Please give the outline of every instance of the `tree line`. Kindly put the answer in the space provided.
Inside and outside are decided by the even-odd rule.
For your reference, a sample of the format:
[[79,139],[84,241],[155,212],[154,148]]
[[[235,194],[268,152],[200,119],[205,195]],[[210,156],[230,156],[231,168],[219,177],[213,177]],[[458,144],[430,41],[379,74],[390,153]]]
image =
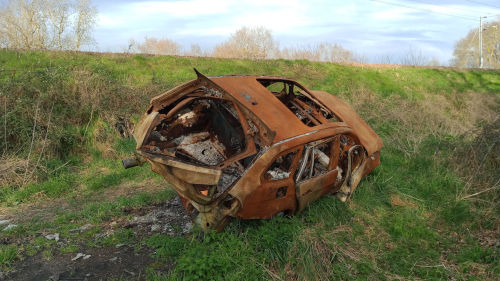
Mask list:
[[[145,37],[141,42],[131,39],[123,51],[129,53],[141,53],[159,55],[178,55],[252,59],[303,59],[313,61],[336,62],[370,62],[386,64],[428,65],[436,66],[444,63],[437,58],[432,58],[413,48],[408,49],[404,54],[399,56],[392,54],[371,58],[362,55],[356,54],[336,43],[325,42],[302,46],[280,48],[279,43],[272,35],[271,30],[261,27],[241,27],[229,36],[227,40],[218,44],[211,50],[203,49],[199,44],[193,44],[187,49],[177,42],[168,38]],[[93,31],[96,25],[97,9],[90,0],[9,0],[5,6],[0,8],[0,48],[24,49],[61,50],[80,50],[84,47],[96,45],[93,35]],[[467,35],[456,43],[450,65],[460,67],[479,67],[479,57],[478,29],[471,29]],[[485,68],[500,68],[500,18],[496,21],[485,23],[483,30],[483,60]]]
[[180,44],[167,38],[160,39],[152,37],[145,37],[144,42],[138,42],[131,39],[127,47],[124,51],[131,53],[144,53],[158,55],[175,55],[198,56],[228,58],[236,58],[256,60],[281,58],[288,59],[304,59],[314,61],[337,62],[352,62],[357,61],[352,52],[335,43],[331,43],[325,42],[307,46],[280,48],[278,41],[273,38],[271,31],[263,27],[242,27],[231,34],[227,40],[217,45],[211,50],[204,50],[197,44],[192,44],[189,49],[184,50]]

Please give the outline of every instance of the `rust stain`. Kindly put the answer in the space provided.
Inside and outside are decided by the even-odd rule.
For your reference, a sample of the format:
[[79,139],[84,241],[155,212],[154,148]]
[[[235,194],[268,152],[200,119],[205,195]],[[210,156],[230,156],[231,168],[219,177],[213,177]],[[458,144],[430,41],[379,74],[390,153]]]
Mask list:
[[[271,76],[251,76],[235,75],[206,77],[196,70],[197,78],[152,99],[150,107],[135,127],[138,154],[151,164],[153,171],[163,176],[176,190],[188,213],[205,229],[222,229],[231,217],[246,219],[266,219],[281,213],[294,214],[326,194],[334,194],[342,201],[348,201],[360,181],[380,163],[379,152],[382,146],[382,141],[367,123],[344,102],[334,96],[322,91],[311,91],[295,81],[287,78]],[[132,167],[143,162],[137,157],[133,159],[124,159],[124,167]]]

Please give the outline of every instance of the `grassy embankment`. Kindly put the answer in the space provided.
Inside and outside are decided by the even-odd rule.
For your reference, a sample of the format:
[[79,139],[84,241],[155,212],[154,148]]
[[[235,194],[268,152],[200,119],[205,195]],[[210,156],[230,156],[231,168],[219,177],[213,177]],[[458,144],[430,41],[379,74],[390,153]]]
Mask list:
[[[0,216],[15,217],[18,227],[0,233],[0,248],[0,270],[9,271],[28,256],[41,253],[48,260],[61,253],[76,252],[82,247],[99,247],[127,242],[149,250],[157,261],[148,268],[149,279],[197,279],[205,276],[225,280],[282,279],[312,280],[341,279],[493,279],[500,274],[500,215],[498,181],[499,173],[499,113],[500,71],[489,71],[396,67],[378,68],[284,60],[258,61],[217,59],[75,54],[68,53],[0,51],[0,71],[1,117],[0,148],[3,152],[0,164]],[[194,232],[186,237],[172,237],[158,234],[151,237],[140,237],[129,231],[116,228],[102,240],[100,226],[127,215],[123,207],[138,207],[172,198],[175,194],[147,166],[123,171],[119,158],[134,151],[134,140],[120,138],[114,127],[117,117],[126,117],[135,121],[146,108],[150,98],[180,83],[194,78],[193,66],[206,75],[235,74],[259,74],[288,76],[313,89],[325,90],[350,102],[384,140],[380,166],[360,184],[350,203],[344,204],[329,196],[318,201],[297,216],[263,221],[233,221],[222,234]],[[157,271],[158,265],[168,261],[175,263],[175,269],[167,273]],[[68,230],[89,223],[98,227],[80,234]],[[45,239],[41,234],[59,232],[62,238],[60,243]]]

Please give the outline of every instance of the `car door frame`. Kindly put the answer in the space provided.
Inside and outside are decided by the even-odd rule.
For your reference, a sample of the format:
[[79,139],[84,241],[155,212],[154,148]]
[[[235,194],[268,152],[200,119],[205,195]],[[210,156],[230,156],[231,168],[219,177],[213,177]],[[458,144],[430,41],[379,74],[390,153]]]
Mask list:
[[[299,212],[306,208],[310,203],[318,199],[324,195],[334,190],[335,187],[339,185],[338,176],[339,171],[337,165],[338,165],[340,144],[340,135],[336,135],[311,141],[303,145],[302,154],[299,159],[300,163],[295,174],[295,188],[297,203],[297,211]],[[308,165],[309,157],[313,157],[311,163],[311,174],[314,167],[314,147],[329,142],[331,142],[329,162],[326,172],[318,175],[311,175],[304,179],[299,180],[302,175],[305,171],[305,167]]]

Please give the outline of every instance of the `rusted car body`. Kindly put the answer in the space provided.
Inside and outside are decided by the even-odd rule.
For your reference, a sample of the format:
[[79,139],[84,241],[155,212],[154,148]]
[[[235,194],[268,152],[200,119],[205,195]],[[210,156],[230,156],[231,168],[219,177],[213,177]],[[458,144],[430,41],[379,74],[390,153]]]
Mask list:
[[150,162],[153,171],[163,176],[177,192],[186,210],[202,228],[221,230],[231,217],[246,219],[267,219],[280,213],[294,214],[325,194],[332,193],[343,201],[348,200],[362,178],[380,164],[379,153],[383,142],[367,123],[344,102],[332,95],[322,91],[309,90],[295,81],[283,77],[234,75],[206,77],[195,70],[198,79],[190,81],[152,99],[150,107],[135,127],[138,154]]

